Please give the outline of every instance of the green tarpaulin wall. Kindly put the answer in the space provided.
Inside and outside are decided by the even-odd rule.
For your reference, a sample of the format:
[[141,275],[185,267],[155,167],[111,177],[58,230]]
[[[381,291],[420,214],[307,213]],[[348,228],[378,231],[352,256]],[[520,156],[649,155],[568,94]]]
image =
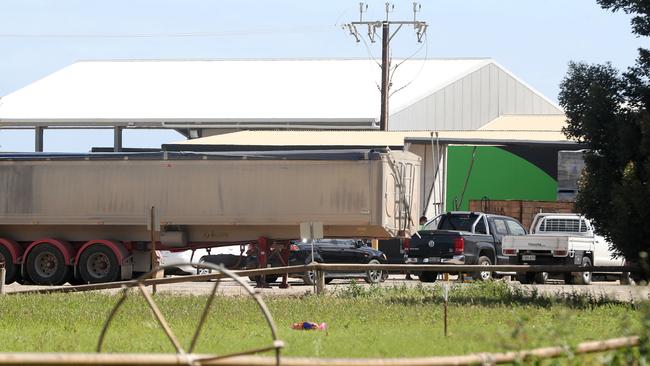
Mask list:
[[[485,197],[491,200],[503,200],[507,199],[522,200],[556,201],[557,192],[557,181],[542,169],[527,160],[504,149],[490,146],[477,147],[474,161],[465,192],[462,194],[472,157],[474,146],[449,146],[447,166],[448,171],[447,182],[447,210],[468,210],[468,200],[480,200]],[[459,203],[458,209],[454,206]],[[552,154],[548,159],[553,159]],[[555,165],[557,161],[555,156]]]

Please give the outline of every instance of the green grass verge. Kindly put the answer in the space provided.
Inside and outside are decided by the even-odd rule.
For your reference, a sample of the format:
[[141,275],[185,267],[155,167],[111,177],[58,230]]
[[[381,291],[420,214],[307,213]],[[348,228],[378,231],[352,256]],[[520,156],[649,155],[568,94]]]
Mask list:
[[[482,283],[451,287],[449,317],[449,337],[443,337],[442,292],[440,288],[365,288],[355,284],[328,296],[270,297],[265,299],[278,327],[280,338],[287,343],[283,355],[331,357],[409,357],[463,354],[475,352],[495,352],[555,345],[573,345],[583,341],[637,334],[642,331],[642,321],[647,313],[639,305],[574,294],[560,298],[525,293],[504,283]],[[119,296],[95,293],[0,296],[0,352],[58,351],[65,352],[94,352],[100,329]],[[270,344],[270,332],[255,303],[250,298],[221,296],[216,299],[197,349],[200,353],[220,353],[237,351]],[[141,296],[133,293],[116,318],[108,334],[105,350],[113,352],[174,352],[172,347],[157,324]],[[207,296],[156,295],[157,302],[184,346],[188,345]],[[298,331],[290,329],[291,323],[301,321],[327,322],[328,331]]]

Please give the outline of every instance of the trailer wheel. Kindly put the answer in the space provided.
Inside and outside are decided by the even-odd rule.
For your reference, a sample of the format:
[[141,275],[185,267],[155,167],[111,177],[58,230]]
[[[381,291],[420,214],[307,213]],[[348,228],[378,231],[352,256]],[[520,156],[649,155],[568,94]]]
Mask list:
[[13,263],[11,254],[9,252],[4,246],[0,246],[0,261],[4,262],[5,266],[5,284],[9,284],[13,283],[16,279],[17,273],[17,266]]
[[92,245],[85,249],[79,258],[78,269],[80,276],[84,283],[98,283],[109,282],[117,280],[120,273],[120,267],[115,255],[111,249],[103,245]]
[[30,279],[35,283],[39,285],[61,285],[68,281],[71,273],[70,267],[66,265],[63,254],[53,245],[49,244],[40,244],[33,248],[28,255],[26,265],[26,271]]

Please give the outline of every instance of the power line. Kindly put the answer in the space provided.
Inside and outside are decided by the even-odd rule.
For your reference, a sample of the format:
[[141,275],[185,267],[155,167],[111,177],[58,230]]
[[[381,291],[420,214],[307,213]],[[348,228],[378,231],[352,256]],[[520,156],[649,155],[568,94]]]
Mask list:
[[335,31],[337,29],[335,25],[329,25],[325,26],[297,27],[281,29],[270,29],[242,30],[218,32],[190,32],[168,33],[126,33],[120,34],[98,33],[89,33],[85,34],[81,33],[0,33],[0,38],[98,38],[211,38],[228,37],[247,36],[292,34],[303,33],[314,33]]
[[423,70],[428,58],[428,41],[426,33],[424,35],[424,40],[423,45],[419,47],[417,51],[416,51],[407,58],[403,60],[395,66],[391,75],[391,80],[390,84],[392,85],[392,79],[397,68],[405,62],[409,60],[416,55],[421,51],[423,46],[425,47],[425,54],[419,69],[415,76],[408,82],[402,86],[393,91],[389,95],[389,97],[406,88],[418,78]]

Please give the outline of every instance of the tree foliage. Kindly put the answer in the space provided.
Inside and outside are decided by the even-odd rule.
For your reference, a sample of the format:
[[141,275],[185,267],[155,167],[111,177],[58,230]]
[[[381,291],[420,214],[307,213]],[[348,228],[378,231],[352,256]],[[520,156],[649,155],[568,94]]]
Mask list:
[[650,14],[650,2],[646,0],[597,0],[598,4],[605,9],[609,9],[615,12],[621,10],[628,14],[635,14],[631,21],[632,25],[633,33],[643,36],[650,36],[650,17],[647,16]]
[[[650,104],[650,51],[639,48],[639,55],[634,66],[622,74],[609,64],[593,65],[582,63],[570,63],[568,73],[561,83],[559,100],[567,115],[568,125],[564,131],[568,137],[585,144],[588,149],[585,155],[586,168],[580,183],[580,189],[576,202],[577,208],[593,221],[601,233],[613,243],[614,250],[629,259],[637,260],[641,252],[650,252],[650,115],[648,111]],[[640,36],[650,36],[650,0],[596,0],[603,8],[633,14],[632,23],[633,32]]]

